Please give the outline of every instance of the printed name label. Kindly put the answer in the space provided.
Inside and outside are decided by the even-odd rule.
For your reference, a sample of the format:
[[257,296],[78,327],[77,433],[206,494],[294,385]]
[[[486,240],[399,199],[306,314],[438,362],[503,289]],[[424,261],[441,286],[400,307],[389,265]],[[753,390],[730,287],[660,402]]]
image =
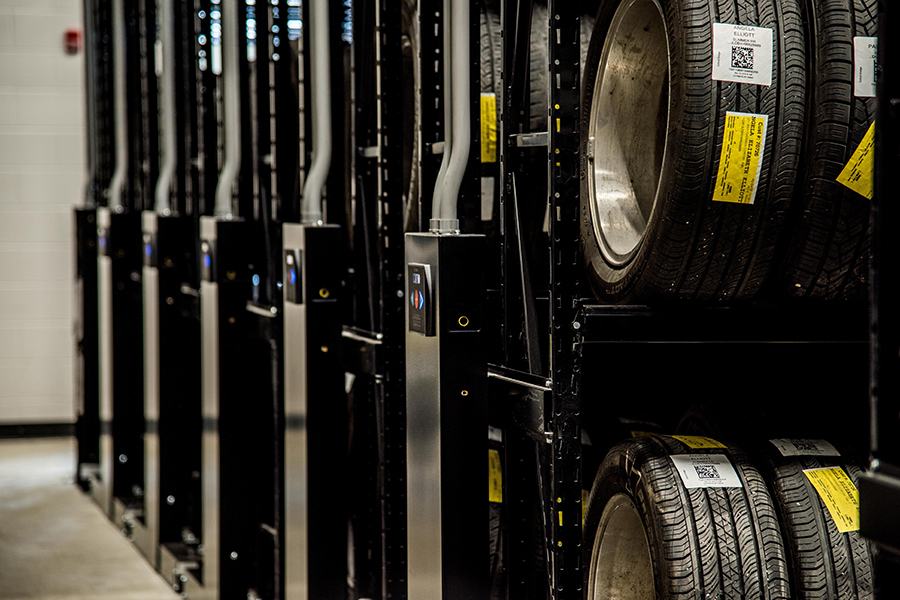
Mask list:
[[768,28],[718,23],[713,23],[713,57],[712,80],[771,86],[773,70],[773,30]]
[[840,456],[840,452],[831,444],[825,440],[813,439],[774,439],[769,440],[784,457],[801,456]]
[[849,161],[837,178],[837,182],[871,200],[874,195],[874,145],[875,123],[873,122]]
[[492,93],[481,93],[480,111],[481,163],[495,163],[497,160],[497,138],[496,115],[496,95]]
[[753,204],[757,193],[763,162],[767,129],[768,115],[759,115],[731,112],[727,112],[719,168],[712,200],[742,204]]
[[489,502],[498,503],[502,503],[503,499],[502,492],[502,470],[499,452],[498,450],[489,449]]
[[691,449],[707,449],[718,448],[725,449],[725,445],[709,437],[697,436],[689,436],[673,435],[672,437],[680,441]]
[[839,467],[804,470],[805,474],[816,490],[833,519],[836,526],[841,533],[859,530],[859,495],[858,490],[844,470]]
[[854,94],[858,97],[876,97],[876,66],[878,45],[876,37],[868,37],[856,36],[854,40]]
[[741,481],[727,457],[721,454],[686,454],[684,455],[674,455],[670,457],[686,488],[690,489],[699,488],[737,488],[742,487]]

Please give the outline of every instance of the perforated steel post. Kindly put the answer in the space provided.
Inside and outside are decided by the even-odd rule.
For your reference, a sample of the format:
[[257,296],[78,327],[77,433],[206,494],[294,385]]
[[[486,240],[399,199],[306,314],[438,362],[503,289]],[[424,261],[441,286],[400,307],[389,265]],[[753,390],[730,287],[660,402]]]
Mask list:
[[580,4],[561,0],[549,0],[549,80],[548,151],[551,261],[550,305],[551,309],[551,343],[550,362],[553,384],[548,430],[552,431],[551,488],[548,520],[551,524],[551,543],[552,593],[556,600],[582,598],[581,455],[579,418],[580,412],[580,393],[579,389],[581,348],[578,317],[580,247],[579,229],[580,159],[579,103],[580,99]]

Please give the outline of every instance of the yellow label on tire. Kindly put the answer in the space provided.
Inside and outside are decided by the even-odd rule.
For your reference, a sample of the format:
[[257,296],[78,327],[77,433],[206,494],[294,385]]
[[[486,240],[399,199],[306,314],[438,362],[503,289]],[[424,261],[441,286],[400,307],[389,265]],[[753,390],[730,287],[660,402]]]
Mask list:
[[655,436],[656,434],[652,432],[643,431],[637,430],[630,431],[630,435],[632,438],[643,437]]
[[726,116],[724,135],[717,178],[712,201],[746,204],[753,204],[757,192],[765,148],[768,115],[762,115],[728,112]]
[[502,503],[502,472],[499,451],[497,450],[489,449],[489,502]]
[[803,470],[805,474],[816,490],[832,517],[839,531],[843,533],[859,530],[859,495],[858,490],[844,470],[840,467]]
[[481,161],[483,163],[497,163],[497,134],[496,111],[496,95],[492,93],[481,93],[480,112]]
[[875,123],[873,122],[848,163],[837,178],[837,182],[871,200],[874,194],[874,183],[873,179],[874,167],[874,145]]
[[725,445],[711,438],[699,436],[685,436],[673,435],[672,437],[680,441],[691,449],[719,449],[728,448]]

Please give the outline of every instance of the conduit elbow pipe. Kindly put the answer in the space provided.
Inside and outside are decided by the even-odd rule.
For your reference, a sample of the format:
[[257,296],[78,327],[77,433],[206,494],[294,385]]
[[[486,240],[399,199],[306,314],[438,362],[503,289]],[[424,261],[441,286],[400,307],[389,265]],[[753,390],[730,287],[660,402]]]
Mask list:
[[228,219],[233,218],[233,187],[241,164],[241,102],[239,86],[239,57],[240,21],[236,1],[228,0],[220,4],[221,8],[223,28],[222,43],[222,63],[224,122],[224,139],[225,160],[216,188],[214,213],[216,217]]
[[317,0],[310,3],[310,21],[308,30],[311,37],[311,80],[313,101],[312,105],[313,117],[313,149],[311,166],[302,191],[301,222],[309,224],[319,224],[323,221],[322,204],[323,192],[331,166],[332,154],[330,62],[329,33],[329,2]]
[[[445,86],[445,109],[449,103],[451,117],[445,125],[446,137],[453,142],[448,146],[445,140],[445,154],[442,163],[442,170],[446,164],[444,179],[438,183],[440,190],[436,189],[433,213],[437,217],[432,219],[431,230],[441,233],[459,232],[458,203],[460,189],[468,163],[471,144],[470,67],[470,43],[469,22],[470,0],[448,0],[445,5],[449,3],[449,12],[445,11],[445,18],[449,15],[449,27],[445,24],[445,37],[451,40],[449,53],[444,53],[450,62],[449,76],[450,86]],[[449,78],[445,67],[445,81]]]
[[444,218],[443,207],[443,201],[446,177],[451,157],[453,141],[452,128],[453,114],[452,110],[453,100],[453,84],[452,71],[448,64],[452,57],[452,0],[443,0],[443,13],[444,17],[443,26],[444,32],[443,43],[444,71],[443,75],[444,99],[444,139],[442,161],[436,178],[432,204],[432,215],[429,229],[434,232],[441,230],[441,223]]
[[120,212],[124,211],[123,194],[124,183],[128,167],[128,138],[126,128],[126,99],[125,80],[126,76],[125,59],[125,31],[124,0],[113,0],[112,4],[113,78],[113,89],[115,141],[115,167],[110,182],[108,193],[108,206],[114,212]]
[[172,212],[170,200],[171,183],[176,165],[175,116],[175,62],[174,13],[173,0],[165,0],[159,4],[159,21],[161,25],[162,61],[162,70],[160,84],[161,91],[160,104],[162,139],[162,163],[155,191],[155,211],[162,215],[168,215]]

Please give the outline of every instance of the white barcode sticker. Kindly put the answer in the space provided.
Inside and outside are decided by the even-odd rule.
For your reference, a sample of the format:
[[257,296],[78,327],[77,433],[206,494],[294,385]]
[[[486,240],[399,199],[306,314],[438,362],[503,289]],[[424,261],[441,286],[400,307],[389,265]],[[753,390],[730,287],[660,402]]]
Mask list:
[[854,40],[854,94],[858,97],[876,97],[876,82],[877,38],[857,36]]
[[672,462],[679,474],[686,488],[690,489],[699,488],[729,488],[742,487],[741,481],[727,457],[722,454],[684,454],[670,456]]
[[784,457],[801,456],[840,456],[840,452],[831,444],[825,440],[817,439],[774,439],[769,440]]
[[769,28],[719,23],[713,23],[713,53],[712,80],[771,86],[773,70],[773,30]]

